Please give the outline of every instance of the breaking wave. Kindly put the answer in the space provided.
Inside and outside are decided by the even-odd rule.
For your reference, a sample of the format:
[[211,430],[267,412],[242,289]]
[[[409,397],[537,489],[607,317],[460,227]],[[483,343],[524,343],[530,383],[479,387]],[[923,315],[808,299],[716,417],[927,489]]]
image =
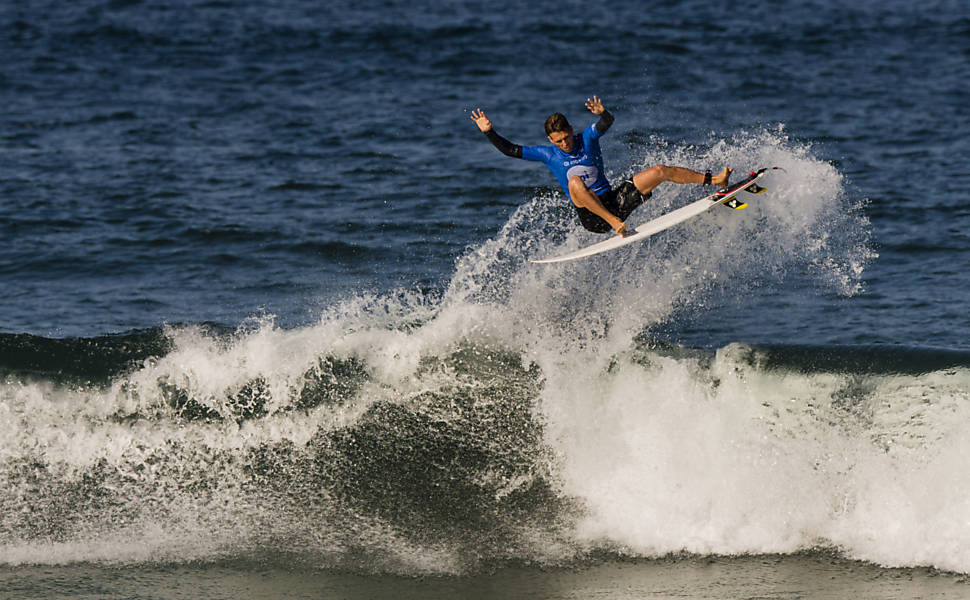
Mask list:
[[[742,212],[709,213],[640,245],[586,261],[539,268],[527,259],[581,246],[593,238],[575,229],[560,197],[538,196],[519,210],[497,236],[459,259],[448,287],[439,293],[405,292],[354,296],[328,308],[314,325],[284,330],[265,317],[230,330],[210,325],[174,325],[100,338],[55,340],[23,335],[0,335],[0,563],[203,561],[252,556],[368,572],[458,573],[509,562],[567,564],[606,552],[626,556],[788,553],[822,548],[887,566],[926,565],[963,572],[970,570],[970,535],[965,526],[970,477],[964,474],[970,354],[917,348],[757,346],[739,342],[712,349],[683,347],[665,340],[661,328],[687,314],[733,304],[753,288],[784,285],[791,272],[807,273],[820,289],[851,296],[861,290],[861,273],[873,256],[861,204],[847,197],[840,174],[777,131],[763,131],[703,148],[656,146],[653,161],[784,167],[770,182],[771,193]],[[688,190],[667,189],[636,218],[646,219],[687,202]],[[748,260],[730,260],[742,243]]]

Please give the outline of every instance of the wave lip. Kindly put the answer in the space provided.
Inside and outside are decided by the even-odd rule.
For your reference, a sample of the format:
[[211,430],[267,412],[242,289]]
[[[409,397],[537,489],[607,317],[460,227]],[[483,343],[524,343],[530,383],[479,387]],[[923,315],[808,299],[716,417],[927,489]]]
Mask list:
[[[378,362],[398,332],[366,329],[355,336],[359,352],[320,349],[317,339],[329,326],[285,332],[265,324],[221,336],[201,328],[167,328],[169,349],[94,386],[32,373],[29,378],[9,375],[2,385],[0,467],[8,484],[0,494],[3,507],[0,562],[11,564],[89,560],[112,562],[218,560],[272,551],[295,554],[307,563],[367,571],[456,572],[499,557],[517,557],[531,539],[559,538],[555,526],[567,503],[553,491],[541,428],[531,409],[539,384],[536,371],[524,367],[519,355],[486,346],[446,345],[445,352],[422,358],[405,380],[389,379]],[[91,348],[91,339],[42,344],[32,346],[50,349],[53,363],[66,348]]]

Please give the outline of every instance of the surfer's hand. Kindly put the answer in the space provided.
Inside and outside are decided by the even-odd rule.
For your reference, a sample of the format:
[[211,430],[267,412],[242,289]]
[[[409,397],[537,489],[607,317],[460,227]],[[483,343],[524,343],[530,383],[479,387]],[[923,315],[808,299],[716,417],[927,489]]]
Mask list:
[[606,110],[601,100],[595,95],[591,98],[587,98],[585,105],[587,109],[594,114],[598,115],[602,114]]
[[618,236],[624,237],[628,234],[627,229],[625,223],[621,222],[618,226],[615,227],[615,231]]
[[481,108],[472,111],[471,118],[483,133],[486,133],[492,129],[492,124]]

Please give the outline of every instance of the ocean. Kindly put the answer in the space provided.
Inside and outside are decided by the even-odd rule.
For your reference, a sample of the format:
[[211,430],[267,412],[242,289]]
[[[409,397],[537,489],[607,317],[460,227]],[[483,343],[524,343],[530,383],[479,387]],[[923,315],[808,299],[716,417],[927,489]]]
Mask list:
[[[970,324],[970,6],[963,0],[737,3],[717,7],[695,0],[640,3],[287,0],[79,0],[0,3],[0,598],[970,598]],[[583,103],[595,93],[617,119],[601,141],[608,177],[615,183],[657,163],[737,172],[777,166],[745,211],[715,209],[646,241],[589,259],[552,266],[528,262],[603,239],[580,228],[573,209],[544,165],[506,158],[494,149],[469,117],[479,107],[513,143],[542,144],[544,117],[562,111],[578,129],[596,120]],[[664,183],[627,223],[635,225],[698,199],[704,187]]]

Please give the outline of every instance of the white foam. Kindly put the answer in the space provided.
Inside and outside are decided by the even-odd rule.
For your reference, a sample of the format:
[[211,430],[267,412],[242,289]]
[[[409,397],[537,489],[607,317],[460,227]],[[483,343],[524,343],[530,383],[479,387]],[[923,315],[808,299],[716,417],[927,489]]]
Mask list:
[[[721,554],[790,552],[819,546],[840,549],[851,557],[892,566],[930,565],[960,571],[970,569],[970,526],[967,496],[970,479],[966,468],[967,442],[959,427],[970,415],[970,373],[958,370],[919,376],[869,376],[854,405],[841,405],[842,391],[858,384],[858,376],[758,371],[735,357],[736,347],[722,351],[710,369],[690,360],[653,357],[650,368],[622,358],[607,374],[594,368],[586,378],[549,378],[542,405],[550,426],[550,440],[560,453],[564,492],[582,498],[590,513],[576,526],[577,537],[589,546],[619,546],[636,555],[654,556],[683,551]],[[578,360],[562,372],[581,373],[587,360]]]

